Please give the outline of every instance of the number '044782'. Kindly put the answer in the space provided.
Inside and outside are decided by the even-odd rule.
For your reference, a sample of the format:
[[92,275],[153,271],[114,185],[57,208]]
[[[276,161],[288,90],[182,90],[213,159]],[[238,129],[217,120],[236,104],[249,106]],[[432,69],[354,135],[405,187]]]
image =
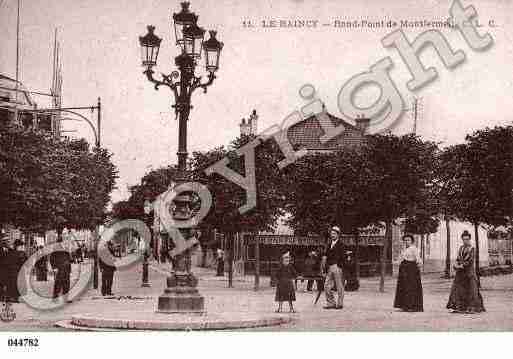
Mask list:
[[9,338],[7,342],[8,346],[11,347],[38,347],[39,343],[37,338]]

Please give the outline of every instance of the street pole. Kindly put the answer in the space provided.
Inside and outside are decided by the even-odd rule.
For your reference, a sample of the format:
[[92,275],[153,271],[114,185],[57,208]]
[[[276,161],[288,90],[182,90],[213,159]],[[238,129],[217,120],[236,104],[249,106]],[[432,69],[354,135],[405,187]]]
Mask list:
[[474,223],[475,237],[475,241],[476,245],[475,246],[476,250],[475,259],[475,269],[477,277],[478,287],[481,288],[480,275],[480,262],[479,243],[478,224]]
[[94,234],[93,238],[94,242],[93,249],[93,287],[94,289],[98,289],[98,258],[97,253],[98,249],[99,233],[99,228],[97,225],[94,230]]
[[257,291],[259,290],[260,270],[260,238],[258,234],[255,234],[255,277],[254,290]]
[[151,287],[151,285],[149,281],[149,265],[148,258],[149,256],[148,251],[146,251],[144,252],[143,263],[142,282],[141,287]]
[[392,225],[391,220],[386,220],[386,228],[384,242],[382,247],[381,260],[381,267],[379,291],[384,293],[385,289],[385,281],[386,269],[388,264],[387,257],[388,257],[389,245],[391,241],[392,231]]
[[151,224],[151,219],[150,215],[151,209],[149,206],[149,201],[145,203],[144,209],[146,217],[146,225],[148,226],[150,233],[150,244],[147,248],[144,244],[143,262],[142,269],[142,282],[141,287],[151,287],[149,280],[149,259],[150,253],[149,255],[150,246],[153,241],[153,227]]
[[[98,248],[100,237],[99,225],[96,225],[95,231],[95,235],[93,263],[93,288],[98,289],[99,274],[98,255]],[[97,131],[96,146],[98,150],[101,145],[101,100],[98,96],[97,105]]]
[[22,0],[18,0],[17,3],[17,11],[16,34],[16,70],[15,74],[16,78],[15,91],[15,118],[16,124],[19,119],[18,104],[18,100],[19,78],[19,72],[20,38],[20,1]]
[[101,145],[101,99],[102,98],[98,97],[97,102],[97,147],[99,148]]

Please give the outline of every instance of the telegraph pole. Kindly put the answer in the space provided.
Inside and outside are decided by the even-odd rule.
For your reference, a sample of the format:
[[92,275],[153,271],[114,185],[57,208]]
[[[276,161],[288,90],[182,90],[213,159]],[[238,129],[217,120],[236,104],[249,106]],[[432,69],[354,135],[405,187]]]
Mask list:
[[20,34],[20,1],[22,0],[18,0],[17,3],[17,12],[16,35],[16,70],[15,75],[16,79],[15,88],[15,121],[17,124],[18,118],[19,120],[18,111],[18,102],[19,80],[19,66],[20,38],[19,40]]
[[413,133],[415,136],[417,132],[417,128],[418,110],[418,99],[416,98],[415,97],[413,105],[414,119],[413,129]]

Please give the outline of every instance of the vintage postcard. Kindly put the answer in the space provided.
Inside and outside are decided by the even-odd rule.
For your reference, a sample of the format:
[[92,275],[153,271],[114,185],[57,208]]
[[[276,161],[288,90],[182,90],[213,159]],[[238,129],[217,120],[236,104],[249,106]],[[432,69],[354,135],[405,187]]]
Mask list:
[[0,331],[6,333],[5,348],[37,348],[44,333],[181,331],[282,332],[483,332],[512,330],[513,249],[513,100],[513,2],[504,0],[416,0],[350,1],[276,0],[272,1],[0,0],[0,297]]

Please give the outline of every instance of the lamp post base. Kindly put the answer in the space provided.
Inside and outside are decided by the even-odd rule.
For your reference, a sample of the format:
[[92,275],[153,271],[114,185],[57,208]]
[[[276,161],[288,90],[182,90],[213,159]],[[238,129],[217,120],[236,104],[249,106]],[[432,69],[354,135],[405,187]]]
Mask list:
[[158,307],[157,312],[162,313],[192,313],[201,314],[205,313],[204,298],[199,292],[197,288],[197,280],[192,273],[176,272],[178,273],[172,273],[167,279],[167,287],[162,295],[158,299]]

